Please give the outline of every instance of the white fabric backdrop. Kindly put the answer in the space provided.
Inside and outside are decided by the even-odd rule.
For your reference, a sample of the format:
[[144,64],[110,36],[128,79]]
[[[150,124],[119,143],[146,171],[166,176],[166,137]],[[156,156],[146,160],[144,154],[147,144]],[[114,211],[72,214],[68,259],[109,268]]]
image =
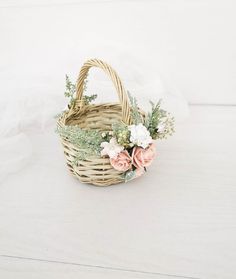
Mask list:
[[[233,51],[235,40],[232,34],[232,2],[212,1],[206,1],[132,1],[94,2],[76,1],[71,3],[64,1],[44,2],[30,1],[0,1],[0,33],[1,37],[0,52],[0,67],[1,93],[0,106],[1,112],[0,129],[2,165],[0,178],[5,176],[7,169],[13,171],[23,166],[31,154],[30,144],[27,134],[33,131],[41,132],[54,121],[52,117],[66,105],[63,94],[65,82],[64,77],[67,72],[75,81],[81,64],[87,59],[97,57],[105,60],[117,70],[129,91],[139,98],[140,104],[146,109],[149,99],[156,100],[162,97],[164,106],[172,112],[179,121],[188,115],[187,101],[180,92],[182,92],[192,101],[197,100],[197,102],[222,101],[229,102],[234,100],[233,92],[235,85],[229,78],[233,75]],[[111,83],[105,75],[97,70],[91,70],[88,92],[99,94],[99,101],[118,100]],[[216,53],[225,59],[216,67]],[[222,28],[213,22],[224,24]],[[218,93],[224,91],[223,98]],[[190,94],[197,90],[198,94]],[[215,99],[211,97],[214,91]]]
[[[0,165],[1,172],[0,181],[9,173],[15,172],[26,165],[32,154],[31,144],[27,136],[28,132],[41,132],[47,127],[55,121],[53,117],[64,108],[67,102],[63,95],[64,85],[61,85],[65,82],[63,74],[60,84],[50,84],[50,82],[42,82],[42,84],[37,84],[37,78],[26,80],[28,73],[24,77],[21,72],[18,77],[13,78],[9,76],[11,80],[9,88],[6,88],[0,104],[0,108],[3,116],[0,121],[0,134],[1,138],[0,142],[1,154],[2,159]],[[115,68],[119,68],[118,72],[121,73],[127,88],[134,96],[137,96],[141,107],[145,109],[150,109],[148,102],[150,99],[156,101],[161,98],[163,99],[163,105],[175,115],[177,119],[183,119],[188,113],[187,102],[176,89],[169,89],[163,82],[157,73],[148,70],[144,67],[145,63],[140,62],[138,58],[133,55],[131,51],[124,52],[114,47],[108,47],[104,45],[94,51],[90,50],[92,54],[96,52],[102,54],[105,50],[109,49],[109,55],[99,55],[105,57],[107,61],[111,61]],[[90,71],[88,87],[88,94],[97,93],[99,97],[98,102],[117,100],[118,98],[116,93],[109,78],[99,69],[95,69]],[[72,73],[72,78],[76,79],[76,75]],[[83,52],[79,55],[83,56]],[[70,68],[67,72],[71,72]],[[76,65],[77,69],[80,66]],[[83,60],[81,57],[81,64]],[[50,73],[48,75],[50,79]]]

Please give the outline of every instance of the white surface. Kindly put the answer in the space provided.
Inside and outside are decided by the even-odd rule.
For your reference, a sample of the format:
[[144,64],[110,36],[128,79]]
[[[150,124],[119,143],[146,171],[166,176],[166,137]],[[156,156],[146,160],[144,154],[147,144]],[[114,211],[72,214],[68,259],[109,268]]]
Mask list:
[[[40,95],[50,92],[60,92],[64,85],[63,80],[65,73],[70,73],[76,77],[80,66],[86,58],[97,57],[108,60],[125,78],[127,70],[134,74],[133,61],[139,61],[143,67],[136,79],[150,75],[152,80],[160,74],[167,84],[178,88],[191,103],[219,103],[236,104],[236,67],[236,37],[235,33],[236,17],[236,2],[232,0],[187,0],[133,1],[109,1],[56,0],[52,1],[44,0],[0,0],[0,34],[1,38],[0,51],[0,68],[1,90],[9,95],[16,95],[23,91],[30,95],[32,91],[37,91]],[[130,62],[123,75],[123,63],[124,59]],[[152,94],[150,90],[144,94]]]
[[[64,107],[63,91],[65,72],[75,78],[81,65],[87,58],[96,57],[104,59],[111,63],[124,81],[127,88],[142,101],[163,96],[167,106],[183,119],[188,113],[186,99],[192,103],[236,104],[235,53],[236,47],[235,24],[236,1],[230,0],[196,0],[124,1],[106,0],[102,1],[64,0],[0,0],[0,78],[1,82],[0,101],[1,118],[0,123],[0,277],[6,279],[89,278],[152,278],[163,279],[168,278],[235,279],[236,244],[236,148],[236,107],[191,107],[191,117],[184,123],[177,123],[177,132],[171,140],[158,143],[159,158],[145,176],[128,184],[105,188],[98,188],[81,184],[70,176],[65,168],[62,149],[50,123],[54,114]],[[117,97],[103,75],[95,71],[91,76],[91,91],[99,94],[102,100]],[[5,178],[11,164],[10,172],[15,171],[28,161],[32,162],[23,169]]]
[[125,271],[117,271],[102,268],[86,267],[77,266],[76,264],[56,263],[40,261],[28,260],[5,257],[0,260],[0,266],[1,274],[4,278],[9,279],[21,278],[19,274],[23,274],[23,279],[39,279],[46,278],[55,279],[60,278],[71,279],[75,278],[96,279],[118,279],[122,278],[133,279],[141,279],[145,278],[150,279],[154,278],[157,279],[163,279],[170,278],[168,279],[180,278],[175,276],[168,276],[157,274],[152,274],[145,272],[145,273]]
[[[143,177],[126,184],[105,188],[82,185],[66,171],[61,147],[58,139],[51,130],[40,135],[30,135],[35,150],[31,165],[4,181],[0,187],[0,261],[0,277],[5,278],[150,278],[168,278],[167,274],[171,274],[170,278],[180,276],[214,279],[234,279],[236,271],[235,263],[236,259],[236,187],[236,152],[235,148],[236,136],[236,108],[208,107],[191,107],[191,117],[184,123],[177,125],[177,133],[170,140],[157,142],[158,158]],[[103,270],[95,267],[87,268],[71,264],[73,263],[107,267]],[[140,271],[136,273],[112,270],[108,268],[117,268]],[[5,257],[7,256],[33,258],[34,260]],[[38,261],[38,260],[65,262],[68,264]],[[147,272],[157,273],[152,275]]]

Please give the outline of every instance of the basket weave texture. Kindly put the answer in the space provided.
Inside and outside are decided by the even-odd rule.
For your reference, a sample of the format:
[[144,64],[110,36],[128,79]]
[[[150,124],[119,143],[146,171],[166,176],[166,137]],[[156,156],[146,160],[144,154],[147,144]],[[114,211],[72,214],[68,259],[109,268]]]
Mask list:
[[[130,125],[130,109],[129,100],[125,89],[120,79],[115,70],[106,63],[97,59],[91,59],[84,63],[80,71],[77,83],[76,99],[73,106],[68,111],[64,112],[58,121],[58,125],[62,127],[66,125],[77,125],[83,129],[95,129],[103,132],[112,131],[112,124],[122,121],[126,124]],[[81,182],[101,186],[107,186],[119,183],[124,182],[122,175],[123,173],[116,170],[111,166],[109,158],[97,156],[90,157],[85,160],[79,160],[76,165],[73,163],[79,150],[78,147],[73,144],[63,137],[62,142],[66,159],[67,165],[71,173],[78,178]],[[115,87],[119,97],[119,103],[108,103],[96,105],[92,104],[85,104],[83,100],[83,94],[84,82],[89,70],[92,67],[97,67],[103,70],[111,79]]]

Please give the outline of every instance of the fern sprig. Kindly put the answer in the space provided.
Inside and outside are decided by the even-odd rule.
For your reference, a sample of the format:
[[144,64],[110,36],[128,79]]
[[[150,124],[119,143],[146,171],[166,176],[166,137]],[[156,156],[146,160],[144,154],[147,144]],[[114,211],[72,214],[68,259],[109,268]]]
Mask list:
[[145,120],[144,124],[149,131],[152,138],[155,139],[160,138],[158,139],[166,138],[167,135],[172,135],[174,131],[174,118],[168,113],[165,110],[161,109],[161,100],[159,100],[156,105],[152,102],[150,101],[152,108],[151,112],[149,112]]
[[87,155],[87,158],[91,156],[100,154],[101,148],[101,144],[104,140],[100,132],[96,130],[86,130],[82,129],[77,125],[73,126],[71,126],[57,127],[56,132],[63,138],[67,140],[76,146],[81,150],[77,155],[78,159],[85,160]]
[[[73,106],[74,103],[76,98],[76,90],[77,92],[76,84],[72,82],[71,81],[68,76],[67,74],[66,77],[66,90],[64,93],[65,97],[66,97],[70,98],[69,103],[70,108],[72,106]],[[85,95],[85,93],[87,90],[88,77],[86,75],[85,81],[84,79],[83,90],[83,99],[85,104],[87,105],[89,104],[97,98],[97,94],[93,94],[89,96],[90,95]]]
[[131,113],[131,117],[132,123],[136,125],[143,122],[143,120],[141,114],[140,114],[137,102],[137,99],[130,94],[130,92],[126,92],[128,93],[129,101],[130,99]]

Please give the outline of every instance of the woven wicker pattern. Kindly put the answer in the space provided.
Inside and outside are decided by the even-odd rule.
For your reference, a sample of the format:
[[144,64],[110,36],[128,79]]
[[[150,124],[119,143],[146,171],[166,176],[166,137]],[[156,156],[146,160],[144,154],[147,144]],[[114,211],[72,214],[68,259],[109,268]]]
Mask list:
[[[106,63],[100,60],[93,59],[87,61],[82,67],[77,82],[77,91],[76,100],[74,106],[70,108],[70,110],[64,113],[58,121],[58,126],[71,125],[78,125],[83,129],[96,129],[102,131],[111,131],[111,125],[122,120],[125,124],[130,124],[130,109],[127,94],[119,77],[115,71]],[[63,148],[69,170],[74,175],[82,182],[100,186],[107,186],[125,181],[121,177],[122,173],[114,169],[110,164],[109,158],[93,157],[78,161],[78,165],[73,164],[79,148],[75,146],[66,139],[62,139]],[[85,105],[82,98],[84,81],[88,72],[91,67],[98,67],[108,74],[114,85],[118,94],[120,103],[109,103],[98,105]]]

